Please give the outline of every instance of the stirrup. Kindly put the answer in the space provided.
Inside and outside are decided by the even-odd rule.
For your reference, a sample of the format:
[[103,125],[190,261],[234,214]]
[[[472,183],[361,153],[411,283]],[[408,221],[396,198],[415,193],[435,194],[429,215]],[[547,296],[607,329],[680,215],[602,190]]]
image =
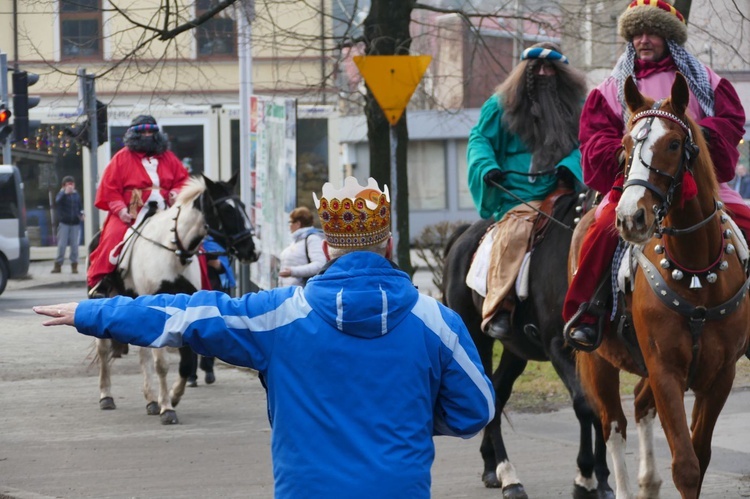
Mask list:
[[[592,352],[600,346],[603,339],[604,315],[599,312],[603,311],[597,306],[589,302],[583,302],[577,311],[564,327],[563,332],[563,336],[565,345],[574,349],[586,352]],[[592,344],[588,345],[579,342],[572,338],[572,331],[581,324],[580,320],[584,313],[597,316],[597,323],[592,326],[596,328],[596,338]]]

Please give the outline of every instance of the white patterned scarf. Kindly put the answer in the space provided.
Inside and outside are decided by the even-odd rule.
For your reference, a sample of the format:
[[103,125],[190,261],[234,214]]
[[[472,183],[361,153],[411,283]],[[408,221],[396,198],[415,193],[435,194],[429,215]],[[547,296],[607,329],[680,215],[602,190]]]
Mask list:
[[[686,78],[690,89],[697,99],[701,108],[706,116],[714,116],[714,92],[709,80],[707,69],[696,57],[691,54],[682,46],[671,40],[667,40],[667,44],[672,57],[678,69]],[[624,83],[628,75],[636,80],[634,72],[635,60],[635,49],[632,42],[627,44],[626,50],[619,58],[611,75],[618,81],[618,96],[623,109],[623,120],[627,123],[630,114],[624,98]]]

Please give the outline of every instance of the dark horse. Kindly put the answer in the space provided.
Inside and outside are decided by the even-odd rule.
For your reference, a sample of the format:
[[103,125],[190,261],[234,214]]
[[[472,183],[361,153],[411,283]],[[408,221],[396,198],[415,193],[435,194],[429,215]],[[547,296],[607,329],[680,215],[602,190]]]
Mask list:
[[[496,395],[496,417],[485,429],[480,449],[484,464],[482,479],[487,488],[503,488],[503,497],[516,499],[527,498],[526,492],[506,452],[501,431],[501,414],[511,394],[514,382],[523,372],[529,360],[550,360],[570,394],[581,429],[577,462],[579,473],[575,480],[573,496],[577,498],[614,497],[607,482],[609,474],[606,462],[606,450],[599,421],[587,403],[576,375],[575,358],[572,351],[564,345],[563,336],[562,306],[567,288],[567,258],[571,240],[579,195],[570,190],[558,197],[551,215],[563,224],[548,222],[542,234],[542,241],[535,245],[530,258],[529,295],[525,301],[517,302],[512,322],[513,340],[505,343],[499,365],[492,373],[492,360],[494,340],[480,331],[481,319],[482,297],[466,286],[465,279],[481,238],[491,223],[487,220],[479,221],[456,232],[448,242],[443,278],[443,302],[461,315],[477,347],[486,373],[492,379]],[[592,440],[592,428],[596,434],[595,446]],[[542,222],[544,217],[540,215],[537,223]]]
[[[165,211],[154,213],[135,229],[130,243],[126,244],[119,269],[123,269],[108,276],[109,295],[136,296],[142,294],[173,293],[193,293],[202,287],[197,256],[202,239],[209,233],[232,255],[243,261],[256,261],[257,256],[253,239],[253,229],[242,202],[234,192],[237,179],[235,175],[229,182],[214,182],[204,176],[202,180],[193,179],[184,187],[174,206]],[[151,415],[159,414],[163,424],[174,424],[178,422],[174,408],[182,397],[193,358],[190,349],[184,346],[181,350],[180,377],[170,391],[167,385],[166,376],[169,368],[163,349],[140,349],[141,368],[144,374],[144,395],[147,401],[147,413]],[[97,340],[97,353],[100,370],[100,409],[116,409],[111,392],[111,380],[110,359],[119,356],[117,346],[111,339]],[[153,389],[152,380],[154,374],[158,375],[158,390]]]

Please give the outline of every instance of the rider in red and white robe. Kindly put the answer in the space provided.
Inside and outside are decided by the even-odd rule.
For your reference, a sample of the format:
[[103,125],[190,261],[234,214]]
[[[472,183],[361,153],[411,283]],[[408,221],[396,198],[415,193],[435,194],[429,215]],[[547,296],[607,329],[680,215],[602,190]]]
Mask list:
[[98,288],[104,276],[114,271],[121,243],[129,226],[139,223],[145,212],[142,208],[150,201],[157,201],[161,210],[169,206],[189,176],[187,170],[178,158],[169,150],[166,136],[159,132],[159,128],[152,116],[138,116],[133,121],[124,138],[126,147],[117,152],[106,168],[97,191],[95,207],[109,212],[102,228],[99,245],[91,254],[87,277],[90,294],[106,291]]

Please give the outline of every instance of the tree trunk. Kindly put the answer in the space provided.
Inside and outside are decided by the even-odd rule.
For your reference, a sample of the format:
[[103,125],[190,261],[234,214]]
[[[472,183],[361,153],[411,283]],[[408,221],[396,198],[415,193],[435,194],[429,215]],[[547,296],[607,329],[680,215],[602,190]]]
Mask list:
[[[373,0],[369,13],[364,22],[365,48],[365,55],[409,55],[411,41],[409,29],[411,12],[417,0]],[[397,191],[391,192],[395,197],[397,217],[397,227],[391,227],[398,235],[398,246],[395,250],[398,258],[399,267],[411,276],[414,271],[410,261],[408,187],[407,155],[408,137],[406,111],[396,125],[397,147],[396,153]],[[370,175],[382,184],[392,185],[390,159],[390,126],[384,114],[368,87],[366,96],[365,111],[367,120],[370,157]]]
[[674,7],[684,16],[686,24],[687,23],[692,2],[692,0],[675,0]]

